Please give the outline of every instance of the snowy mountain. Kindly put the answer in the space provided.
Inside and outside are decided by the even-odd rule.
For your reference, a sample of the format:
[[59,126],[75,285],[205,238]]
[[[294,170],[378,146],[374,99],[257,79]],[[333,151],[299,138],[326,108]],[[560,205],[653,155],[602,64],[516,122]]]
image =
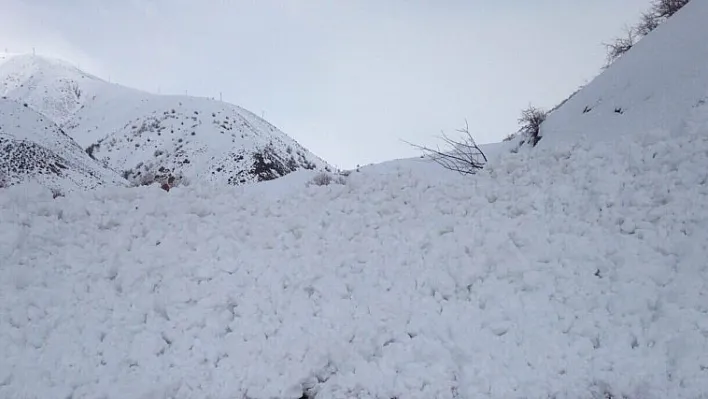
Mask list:
[[8,186],[30,180],[39,182],[60,192],[70,191],[79,188],[83,189],[92,188],[102,185],[127,185],[128,183],[117,174],[90,158],[79,145],[50,120],[25,106],[3,97],[0,101],[0,185]]
[[63,61],[28,55],[0,53],[0,95],[10,98],[22,103],[26,103],[58,125],[64,124],[87,100],[86,91],[95,93],[101,85],[100,80]]
[[35,184],[16,185],[0,192],[0,398],[75,398],[426,399],[509,398],[578,399],[705,399],[708,387],[708,103],[701,101],[708,78],[706,43],[685,36],[707,37],[708,1],[694,0],[555,112],[543,124],[543,138],[536,147],[510,153],[508,143],[488,147],[490,163],[471,179],[420,158],[363,167],[328,185],[313,184],[319,173],[304,168],[273,181],[237,187],[191,185],[168,193],[155,189],[110,187],[53,198],[50,190]]
[[692,111],[708,101],[708,78],[705,65],[708,60],[708,30],[700,27],[708,13],[708,1],[698,0],[689,3],[668,21],[640,41],[595,79],[573,96],[561,107],[549,115],[541,127],[541,146],[553,145],[565,139],[574,140],[581,135],[592,140],[613,139],[619,135],[660,130],[666,131],[681,128]]
[[24,103],[56,122],[95,159],[122,173],[129,180],[135,183],[167,180],[172,177],[194,181],[236,185],[274,179],[299,169],[323,170],[330,167],[298,143],[261,118],[237,106],[204,98],[155,95],[109,83],[62,62],[30,55],[8,56],[0,66],[0,90],[5,96]]

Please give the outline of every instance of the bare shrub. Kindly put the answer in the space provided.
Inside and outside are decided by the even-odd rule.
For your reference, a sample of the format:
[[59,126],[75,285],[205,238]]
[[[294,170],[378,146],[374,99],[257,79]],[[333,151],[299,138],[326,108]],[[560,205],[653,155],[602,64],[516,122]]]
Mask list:
[[79,86],[76,82],[71,82],[69,86],[71,91],[74,95],[76,99],[80,99],[82,94],[81,88]]
[[617,38],[611,43],[606,43],[605,46],[607,50],[606,61],[606,66],[611,64],[631,49],[635,45],[638,40],[637,30],[633,28],[628,28],[624,37]]
[[122,177],[127,180],[134,187],[157,185],[167,191],[173,188],[181,186],[190,186],[190,181],[180,173],[163,166],[157,167],[154,165],[145,165],[141,163],[134,169],[126,170],[122,172]]
[[658,27],[660,23],[660,19],[652,12],[643,13],[639,22],[635,29],[638,35],[643,36],[647,35]]
[[658,18],[667,19],[672,16],[687,4],[691,0],[655,0],[652,5],[652,11]]
[[95,160],[96,160],[94,153],[96,150],[100,149],[100,140],[99,142],[91,144],[91,145],[87,147],[85,151],[89,156],[91,158]]
[[635,27],[626,29],[626,36],[615,39],[612,43],[605,44],[607,50],[607,63],[605,67],[607,67],[633,47],[637,42],[642,37],[647,35],[685,6],[691,0],[653,0],[649,11],[643,13],[640,20]]
[[50,190],[52,194],[52,198],[55,199],[61,197],[65,197],[65,195],[63,192],[56,188],[51,188]]
[[532,106],[530,106],[523,110],[521,115],[517,121],[520,125],[519,134],[520,134],[527,138],[528,142],[534,147],[541,140],[540,131],[541,125],[545,120],[548,114],[545,110]]
[[331,184],[338,184],[342,185],[346,184],[346,180],[344,176],[338,176],[336,177],[326,172],[321,172],[313,177],[309,182],[308,185],[327,186]]
[[443,149],[436,147],[435,149],[406,142],[418,149],[423,151],[424,155],[445,168],[463,174],[473,174],[484,167],[487,161],[486,156],[476,143],[472,135],[469,131],[469,126],[467,121],[465,121],[465,128],[456,130],[464,136],[458,140],[453,139],[442,133],[441,139],[447,148]]

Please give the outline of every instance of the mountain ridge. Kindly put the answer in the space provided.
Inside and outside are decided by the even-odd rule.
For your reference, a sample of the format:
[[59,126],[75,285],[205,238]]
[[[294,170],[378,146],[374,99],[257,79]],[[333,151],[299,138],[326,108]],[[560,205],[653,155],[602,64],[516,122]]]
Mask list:
[[173,95],[158,95],[107,82],[66,63],[32,55],[15,55],[6,58],[0,65],[0,94],[25,104],[51,119],[83,147],[92,158],[112,169],[121,171],[124,177],[134,184],[146,184],[156,177],[158,183],[163,184],[169,179],[196,181],[218,184],[238,185],[274,179],[299,169],[332,170],[331,166],[271,124],[244,108],[231,104],[204,98]]

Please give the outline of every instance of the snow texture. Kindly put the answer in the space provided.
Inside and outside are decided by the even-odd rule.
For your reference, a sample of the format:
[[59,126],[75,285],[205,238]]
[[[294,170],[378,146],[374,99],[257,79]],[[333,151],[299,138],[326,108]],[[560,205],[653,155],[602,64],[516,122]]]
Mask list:
[[503,155],[472,180],[426,163],[429,173],[419,173],[398,162],[351,173],[344,185],[307,186],[305,172],[264,184],[231,189],[193,186],[165,192],[153,187],[134,189],[102,189],[52,200],[48,192],[30,185],[11,187],[0,196],[0,307],[0,397],[299,398],[305,391],[320,398],[511,398],[600,398],[604,394],[632,398],[702,398],[708,390],[708,178],[705,166],[708,152],[708,108],[702,107],[684,128],[670,132],[627,135],[610,143],[581,141],[552,149]]
[[275,179],[299,169],[330,170],[326,163],[269,123],[243,108],[226,103],[205,98],[155,95],[109,83],[88,74],[64,62],[31,55],[7,55],[0,63],[0,94],[26,104],[55,122],[97,160],[123,173],[124,177],[136,184],[165,180],[172,176],[194,182],[210,182],[220,185],[237,185]]
[[[708,387],[708,104],[698,100],[708,92],[704,35],[708,1],[694,0],[549,117],[539,146],[510,153],[495,145],[487,168],[467,179],[428,161],[411,159],[366,167],[328,185],[312,184],[319,172],[302,169],[273,181],[238,187],[195,184],[166,192],[154,187],[127,188],[105,187],[53,199],[49,190],[32,182],[0,190],[0,398],[380,398],[707,399]],[[604,98],[590,112],[580,113],[589,99]],[[626,112],[616,115],[610,110],[619,104]],[[693,61],[673,64],[672,58]]]
[[126,181],[117,174],[90,158],[82,148],[52,122],[25,106],[8,99],[0,99],[0,186],[7,186],[30,180],[37,181],[60,192],[93,188],[102,184],[117,185],[128,185]]

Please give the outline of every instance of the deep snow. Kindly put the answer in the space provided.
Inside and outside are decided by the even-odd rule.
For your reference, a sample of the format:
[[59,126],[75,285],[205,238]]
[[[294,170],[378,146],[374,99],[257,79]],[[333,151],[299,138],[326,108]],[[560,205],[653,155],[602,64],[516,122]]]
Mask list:
[[354,171],[343,185],[307,186],[306,171],[268,183],[226,190],[195,186],[164,192],[155,188],[97,190],[54,200],[38,186],[13,187],[0,195],[0,307],[0,397],[215,398],[298,398],[308,388],[320,398],[368,397],[393,398],[594,398],[606,392],[631,398],[701,398],[708,392],[708,183],[708,108],[702,106],[681,130],[628,136],[597,144],[581,141],[551,149],[503,155],[473,180],[427,165],[430,174],[413,170],[403,162]]

